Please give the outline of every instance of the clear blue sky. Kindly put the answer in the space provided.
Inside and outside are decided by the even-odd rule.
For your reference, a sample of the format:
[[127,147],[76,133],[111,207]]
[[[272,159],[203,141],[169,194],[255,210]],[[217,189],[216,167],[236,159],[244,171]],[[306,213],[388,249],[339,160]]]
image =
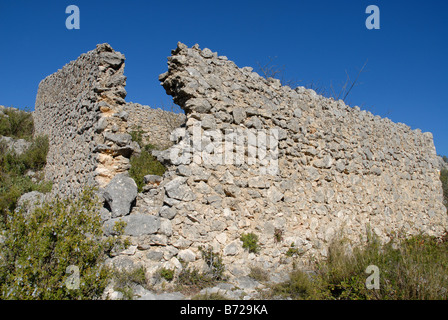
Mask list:
[[[40,81],[83,53],[95,48],[96,44],[107,42],[116,50],[126,54],[127,100],[158,107],[171,101],[158,82],[158,75],[167,70],[166,59],[179,41],[191,46],[197,43],[231,59],[240,67],[251,66],[256,70],[257,62],[267,62],[269,57],[277,57],[276,64],[285,67],[286,77],[307,83],[311,81],[318,82],[323,86],[338,85],[344,81],[346,70],[353,78],[368,58],[367,70],[360,76],[360,84],[350,93],[349,102],[373,113],[433,133],[438,154],[448,155],[448,42],[448,1],[432,0],[411,1],[385,0],[243,1],[193,1],[136,1],[97,0],[85,1],[46,1],[0,0],[0,105],[34,109],[35,98]],[[372,4],[380,8],[381,30],[369,30],[365,27],[366,7]],[[72,3],[80,8],[80,30],[67,30],[65,8]]]

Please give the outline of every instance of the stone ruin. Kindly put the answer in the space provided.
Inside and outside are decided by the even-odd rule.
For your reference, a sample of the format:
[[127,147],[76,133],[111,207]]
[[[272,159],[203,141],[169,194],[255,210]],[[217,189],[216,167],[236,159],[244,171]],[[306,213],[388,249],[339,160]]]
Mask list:
[[[46,178],[54,182],[53,194],[68,196],[77,194],[85,185],[97,185],[106,204],[102,213],[105,234],[111,234],[114,223],[121,220],[127,222],[125,233],[133,244],[108,262],[117,266],[144,266],[150,276],[162,267],[181,269],[183,261],[199,268],[205,267],[198,248],[208,246],[221,255],[229,277],[247,276],[252,266],[270,270],[271,280],[285,277],[295,261],[306,263],[309,259],[326,257],[329,243],[340,234],[354,242],[365,241],[369,230],[386,243],[395,231],[408,235],[420,233],[439,236],[447,230],[447,213],[443,203],[438,161],[432,135],[346,105],[343,101],[325,98],[302,87],[291,89],[275,79],[264,79],[249,67],[239,68],[226,57],[196,45],[191,48],[179,43],[168,59],[168,71],[158,77],[163,87],[186,114],[169,114],[179,127],[173,130],[159,121],[163,112],[125,101],[124,56],[103,43],[43,80],[39,85],[34,116],[37,134],[48,134],[50,145],[45,172]],[[173,146],[163,151],[154,151],[154,155],[169,168],[163,177],[147,176],[144,191],[138,194],[134,181],[127,176],[130,156],[139,150],[129,133],[135,126],[143,129],[146,142]],[[242,247],[241,235],[247,233],[259,235],[259,253],[250,253]],[[285,254],[292,246],[295,250],[295,258]]]

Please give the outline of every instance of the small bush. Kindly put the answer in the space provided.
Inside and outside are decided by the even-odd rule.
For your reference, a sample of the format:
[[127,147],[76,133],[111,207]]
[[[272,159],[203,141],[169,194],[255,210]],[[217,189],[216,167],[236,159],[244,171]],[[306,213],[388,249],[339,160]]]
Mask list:
[[141,127],[137,127],[136,129],[130,132],[133,141],[137,142],[141,149],[140,155],[132,155],[130,161],[131,167],[129,171],[129,175],[134,179],[137,185],[139,193],[143,190],[144,182],[144,176],[150,174],[162,176],[165,173],[166,169],[159,161],[153,157],[151,153],[153,149],[157,149],[157,147],[151,144],[143,144],[143,136],[144,132]]
[[111,276],[113,280],[114,284],[114,290],[122,293],[125,300],[132,300],[134,293],[133,287],[136,285],[140,285],[146,288],[147,286],[147,281],[144,267],[139,267],[129,270],[111,270]]
[[183,265],[182,269],[179,273],[177,279],[177,283],[181,286],[185,286],[201,288],[206,286],[210,283],[210,279],[206,277],[203,273],[196,269],[192,268],[191,268],[187,265]]
[[159,271],[159,275],[162,276],[160,277],[170,282],[171,281],[173,280],[174,276],[174,270],[172,269],[161,268]]
[[286,256],[291,257],[295,256],[299,254],[299,250],[300,249],[296,248],[294,243],[291,243],[290,247],[286,253],[285,252]]
[[46,158],[49,148],[49,141],[47,136],[37,136],[32,142],[31,146],[19,157],[20,160],[24,165],[26,169],[37,170],[42,170],[46,163]]
[[251,267],[250,271],[249,276],[250,277],[255,280],[261,282],[265,282],[269,280],[269,276],[266,270],[265,270],[260,267]]
[[144,184],[144,176],[151,174],[156,175],[162,176],[166,170],[164,166],[153,157],[148,151],[142,150],[140,156],[132,156],[130,160],[131,167],[129,171],[129,175],[134,179],[138,187],[138,191],[141,192],[143,188]]
[[212,280],[213,281],[219,281],[224,280],[224,272],[225,268],[223,263],[222,258],[219,254],[213,252],[213,250],[211,247],[206,249],[202,247],[198,248],[202,255],[203,259],[204,259],[209,270],[208,274]]
[[31,112],[28,112],[21,110],[10,108],[6,108],[3,113],[8,116],[0,116],[0,135],[11,137],[17,139],[23,139],[30,140],[33,134],[34,128],[34,124]]
[[[347,252],[344,242],[341,238],[330,245],[327,259],[317,264],[312,274],[297,270],[290,274],[290,280],[272,287],[272,293],[299,299],[364,300],[378,299],[385,300],[426,300],[441,299],[446,300],[448,296],[448,243],[445,238],[439,239],[427,236],[419,235],[408,239],[399,237],[385,245],[381,245],[374,237],[370,237],[367,245],[355,247],[351,253]],[[370,264],[378,267],[380,271],[380,289],[367,289],[366,282],[368,275],[365,271]]]
[[250,252],[252,253],[256,253],[259,252],[258,236],[256,234],[252,233],[247,233],[249,234],[243,234],[240,238],[240,239],[243,243],[242,247],[246,249]]
[[314,299],[319,296],[317,293],[319,289],[315,282],[313,281],[307,273],[301,270],[294,270],[290,275],[290,280],[283,283],[277,284],[272,286],[272,290],[271,295],[278,296],[278,295],[295,299]]
[[[117,241],[121,241],[119,237],[103,238],[102,222],[99,212],[102,205],[96,196],[93,189],[87,189],[75,200],[55,200],[44,204],[28,214],[22,209],[9,214],[4,232],[4,240],[0,247],[0,299],[92,299],[99,298],[107,285],[109,274],[108,269],[103,267],[104,261]],[[76,266],[79,270],[80,280],[79,289],[71,289],[66,285],[70,275],[66,271],[69,266]]]
[[17,155],[13,152],[0,153],[0,226],[4,224],[8,211],[13,211],[20,196],[28,192],[37,191],[44,193],[51,191],[52,182],[38,181],[34,182],[30,177],[24,174],[29,170],[39,171],[45,166],[48,149],[48,139],[45,135],[41,137],[36,137],[28,149],[20,155]]
[[218,254],[213,252],[211,248],[206,249],[199,247],[208,269],[206,272],[202,272],[196,269],[188,267],[186,263],[182,262],[183,266],[177,277],[177,283],[180,290],[194,291],[198,291],[206,287],[211,286],[220,281],[226,280],[224,273],[225,268],[222,261],[222,257]]

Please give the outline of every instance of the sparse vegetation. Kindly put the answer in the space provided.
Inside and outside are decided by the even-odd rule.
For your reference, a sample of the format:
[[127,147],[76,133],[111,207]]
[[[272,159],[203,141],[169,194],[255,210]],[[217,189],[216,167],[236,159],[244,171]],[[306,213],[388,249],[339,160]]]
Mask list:
[[204,272],[198,270],[194,268],[190,268],[187,263],[181,261],[183,267],[177,277],[177,284],[179,290],[191,292],[197,292],[202,289],[213,285],[218,282],[226,280],[224,273],[225,268],[220,255],[213,252],[212,248],[205,248],[199,247],[208,269]]
[[283,231],[281,229],[277,228],[275,228],[274,235],[274,240],[277,244],[278,243],[283,241]]
[[169,282],[173,280],[174,276],[174,269],[170,269],[162,268],[159,271],[159,273],[160,277],[164,279]]
[[243,243],[242,247],[248,250],[249,252],[254,253],[258,253],[260,248],[259,247],[258,241],[258,237],[256,234],[252,233],[249,233],[241,235],[240,239]]
[[12,151],[8,151],[4,143],[0,143],[0,215],[0,228],[5,222],[8,212],[13,211],[20,196],[28,192],[37,191],[44,193],[51,191],[52,183],[43,181],[42,176],[37,175],[34,180],[26,173],[30,171],[39,172],[45,166],[48,149],[48,138],[45,136],[39,136],[32,140],[30,147],[23,153],[19,155]]
[[207,248],[200,247],[197,249],[199,249],[206,264],[208,268],[208,273],[207,271],[206,275],[211,278],[212,281],[221,281],[225,279],[224,274],[224,272],[225,268],[223,263],[222,258],[219,254],[215,253],[211,247]]
[[199,294],[192,297],[191,300],[230,300],[230,299],[223,295],[218,293],[207,293],[203,294]]
[[[336,87],[331,83],[328,89],[317,81],[311,81],[304,84],[305,88],[314,90],[318,94],[336,100],[342,99],[347,105],[348,103],[347,98],[352,91],[359,83],[360,76],[365,70],[367,64],[367,60],[353,79],[350,76],[346,69],[345,72],[346,79],[343,81]],[[257,61],[258,71],[262,77],[267,79],[271,78],[278,79],[282,85],[291,87],[293,89],[299,86],[299,81],[292,79],[288,79],[285,74],[285,66],[279,66],[275,64],[276,57],[269,57],[267,63],[262,64]]]
[[134,293],[134,286],[139,285],[143,286],[145,289],[147,286],[147,281],[144,267],[139,267],[129,270],[115,270],[117,269],[111,271],[111,277],[113,281],[114,285],[114,290],[123,293],[123,300],[132,300]]
[[159,162],[146,150],[142,150],[140,156],[132,156],[130,160],[131,167],[129,171],[129,175],[134,179],[137,185],[139,193],[143,190],[144,185],[144,176],[151,174],[154,175],[158,175],[162,176],[166,170],[164,166]]
[[[325,261],[320,262],[312,272],[297,270],[291,273],[289,281],[273,286],[271,296],[285,296],[300,299],[364,300],[368,299],[395,300],[424,300],[441,299],[446,300],[448,296],[448,245],[447,238],[438,239],[427,236],[419,235],[408,239],[399,237],[385,245],[381,245],[377,239],[370,237],[367,245],[360,247],[355,247],[350,254],[347,250],[343,240],[336,241],[331,244],[328,257]],[[370,264],[378,267],[380,271],[380,289],[367,289],[366,280],[369,274],[365,273],[366,269]]]
[[137,128],[137,129],[131,132],[132,139],[138,143],[141,149],[140,155],[132,155],[130,161],[131,167],[129,171],[129,175],[134,179],[137,185],[139,192],[142,192],[144,185],[144,176],[149,174],[162,176],[166,170],[164,166],[151,155],[151,150],[156,149],[156,146],[149,144],[143,145],[143,132],[141,128]]
[[7,116],[0,116],[0,135],[10,137],[16,139],[22,139],[31,140],[34,130],[34,122],[31,113],[26,111],[12,108],[7,108],[2,112]]
[[210,283],[210,279],[205,276],[204,273],[200,272],[199,270],[194,268],[191,268],[186,264],[184,262],[182,270],[179,273],[177,277],[177,283],[179,286],[179,288],[184,287],[184,286],[198,288],[198,289],[202,288],[206,286]]
[[250,270],[249,277],[259,282],[265,282],[269,280],[269,276],[267,272],[267,271],[260,267],[251,267]]
[[296,248],[294,243],[291,243],[290,247],[286,253],[285,253],[287,257],[291,257],[295,256],[299,254],[299,252],[298,248]]

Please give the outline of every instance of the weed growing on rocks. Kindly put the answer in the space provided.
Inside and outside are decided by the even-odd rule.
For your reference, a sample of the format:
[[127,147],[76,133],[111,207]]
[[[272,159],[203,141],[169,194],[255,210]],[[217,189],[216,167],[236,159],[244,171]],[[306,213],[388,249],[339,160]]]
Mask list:
[[249,233],[241,235],[240,239],[243,243],[242,247],[246,249],[250,252],[252,253],[256,253],[259,252],[258,236],[256,234],[252,233]]

